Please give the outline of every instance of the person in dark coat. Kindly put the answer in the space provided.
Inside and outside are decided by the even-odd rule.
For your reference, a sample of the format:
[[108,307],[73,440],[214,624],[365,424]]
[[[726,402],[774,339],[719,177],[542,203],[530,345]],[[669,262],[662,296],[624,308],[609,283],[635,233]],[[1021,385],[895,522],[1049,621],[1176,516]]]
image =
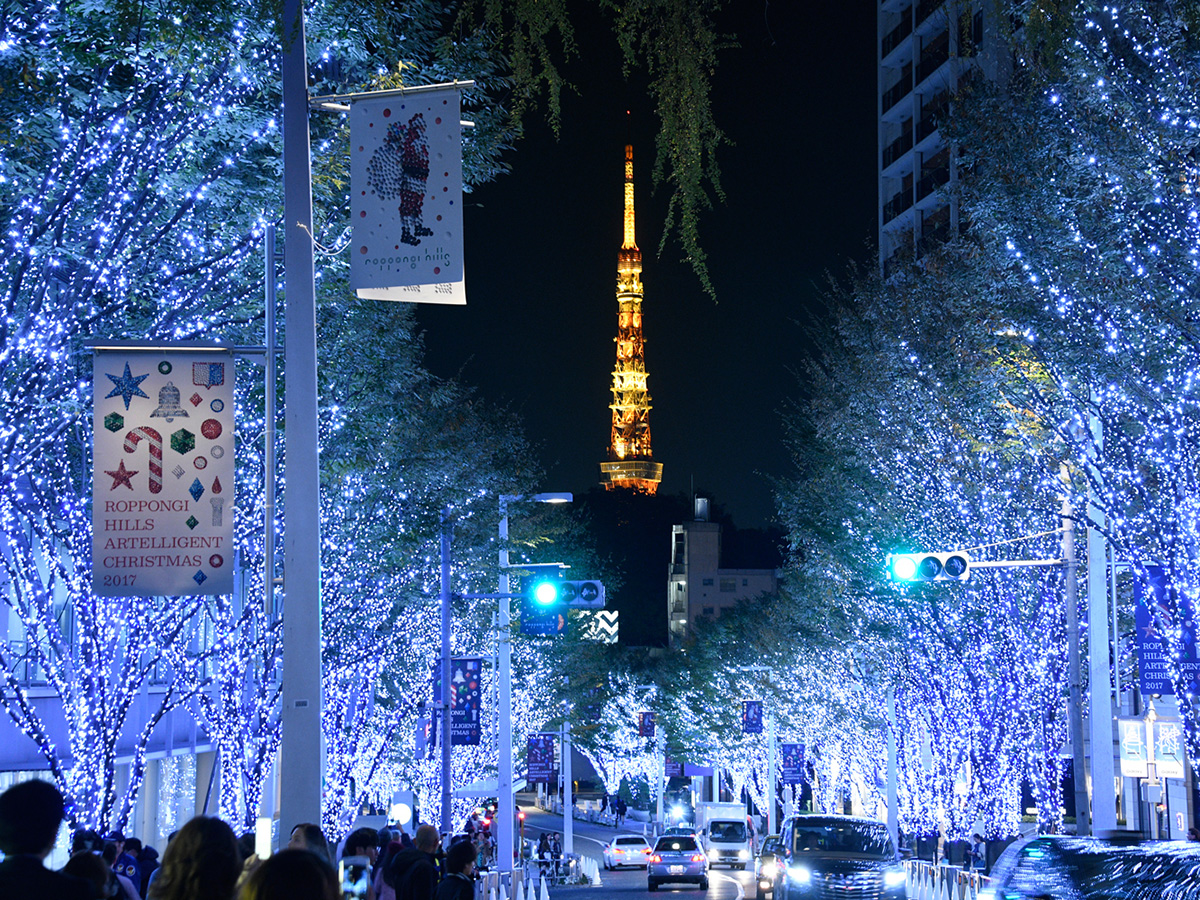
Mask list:
[[435,894],[435,900],[473,900],[475,891],[474,872],[478,854],[472,840],[462,840],[452,845],[447,852],[445,862],[447,873],[438,885]]
[[59,827],[64,817],[63,797],[54,785],[39,779],[15,784],[0,795],[0,849],[6,856],[0,864],[0,898],[37,898],[41,900],[92,900],[95,896],[93,882],[46,869],[43,862],[54,847]]
[[434,900],[438,880],[435,853],[439,846],[439,834],[434,826],[425,824],[418,827],[414,840],[414,847],[395,854],[384,873],[385,881],[394,888],[396,900]]

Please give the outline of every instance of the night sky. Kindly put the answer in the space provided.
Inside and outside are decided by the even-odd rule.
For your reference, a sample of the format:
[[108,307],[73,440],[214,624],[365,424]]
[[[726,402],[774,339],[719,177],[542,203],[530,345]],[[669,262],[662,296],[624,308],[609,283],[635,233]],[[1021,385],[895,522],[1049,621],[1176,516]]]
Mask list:
[[726,197],[700,223],[718,301],[706,295],[673,241],[658,255],[667,199],[666,187],[652,191],[655,119],[643,84],[622,79],[620,52],[604,19],[589,10],[578,23],[581,58],[564,69],[578,92],[564,97],[563,132],[558,141],[536,113],[510,160],[513,172],[465,197],[467,307],[420,307],[430,369],[441,376],[458,376],[519,415],[547,470],[544,490],[584,491],[597,483],[609,436],[611,372],[615,361],[617,251],[621,242],[624,144],[633,143],[638,243],[643,253],[644,323],[654,459],[665,464],[662,492],[705,492],[732,513],[739,528],[765,527],[774,514],[770,478],[790,471],[778,410],[798,391],[790,370],[806,352],[800,321],[822,314],[825,273],[844,274],[848,260],[870,260],[876,220],[875,3],[858,0],[830,3],[783,0],[732,0],[723,15],[722,30],[736,35],[741,47],[724,51],[714,80],[716,121],[733,143],[718,154]]

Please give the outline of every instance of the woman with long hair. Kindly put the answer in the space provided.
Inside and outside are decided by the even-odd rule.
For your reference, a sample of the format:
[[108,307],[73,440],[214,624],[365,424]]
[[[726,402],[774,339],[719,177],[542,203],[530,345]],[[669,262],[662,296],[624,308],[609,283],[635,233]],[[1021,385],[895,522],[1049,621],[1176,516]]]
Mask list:
[[184,825],[168,845],[162,859],[161,870],[149,888],[148,900],[231,900],[241,869],[241,859],[235,835],[229,825],[217,818],[197,816]]
[[333,855],[330,850],[326,837],[318,825],[310,823],[302,823],[293,828],[287,848],[307,850],[316,854],[332,867],[333,864]]

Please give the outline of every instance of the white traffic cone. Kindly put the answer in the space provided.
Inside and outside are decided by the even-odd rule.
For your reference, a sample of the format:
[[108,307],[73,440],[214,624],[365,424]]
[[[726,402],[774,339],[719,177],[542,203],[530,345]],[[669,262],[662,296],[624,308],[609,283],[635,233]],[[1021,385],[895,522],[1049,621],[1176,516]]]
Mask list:
[[543,876],[540,881],[540,888],[538,900],[549,900],[549,893],[545,878]]

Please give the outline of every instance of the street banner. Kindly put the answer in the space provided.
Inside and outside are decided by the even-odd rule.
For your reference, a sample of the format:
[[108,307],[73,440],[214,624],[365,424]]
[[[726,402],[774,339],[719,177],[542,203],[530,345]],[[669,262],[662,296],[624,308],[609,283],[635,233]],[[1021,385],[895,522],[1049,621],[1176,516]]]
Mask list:
[[523,597],[521,603],[521,633],[528,636],[553,637],[566,634],[569,623],[566,607],[558,604],[543,608],[527,597]]
[[556,735],[552,733],[529,734],[527,741],[527,769],[526,782],[550,784],[557,782],[557,772],[555,768],[555,743]]
[[655,714],[652,712],[640,712],[638,722],[638,735],[641,737],[654,737],[655,733]]
[[1160,719],[1154,722],[1154,759],[1156,767],[1156,775],[1161,778],[1185,778],[1186,755],[1183,729],[1180,720]]
[[742,730],[744,734],[763,734],[763,712],[761,700],[743,701],[742,720]]
[[156,346],[95,350],[93,361],[93,485],[92,508],[93,592],[100,596],[216,595],[233,592],[234,434],[234,359],[230,350],[192,349],[162,349]]
[[807,781],[804,777],[805,759],[805,745],[796,743],[783,743],[781,747],[780,768],[780,779],[783,784],[801,784]]
[[1197,629],[1190,603],[1186,598],[1179,598],[1179,617],[1182,622],[1181,647],[1177,653],[1173,650],[1168,636],[1162,634],[1159,627],[1161,622],[1170,620],[1171,589],[1163,566],[1146,566],[1147,579],[1136,578],[1134,582],[1135,622],[1137,637],[1140,689],[1143,694],[1173,695],[1175,691],[1172,676],[1173,659],[1191,695],[1200,692],[1200,650],[1197,646]]
[[468,745],[479,745],[481,738],[481,687],[482,659],[478,657],[451,658],[451,689],[450,694],[451,716],[451,746]]
[[363,299],[463,304],[462,144],[460,118],[460,89],[452,84],[375,97],[354,97],[350,107],[352,220],[351,285]]
[[666,778],[678,777],[682,777],[684,773],[684,762],[673,760],[668,757],[664,757],[664,774]]
[[1146,722],[1141,718],[1119,717],[1118,722],[1120,766],[1120,772],[1123,777],[1147,778],[1149,758],[1146,740]]

